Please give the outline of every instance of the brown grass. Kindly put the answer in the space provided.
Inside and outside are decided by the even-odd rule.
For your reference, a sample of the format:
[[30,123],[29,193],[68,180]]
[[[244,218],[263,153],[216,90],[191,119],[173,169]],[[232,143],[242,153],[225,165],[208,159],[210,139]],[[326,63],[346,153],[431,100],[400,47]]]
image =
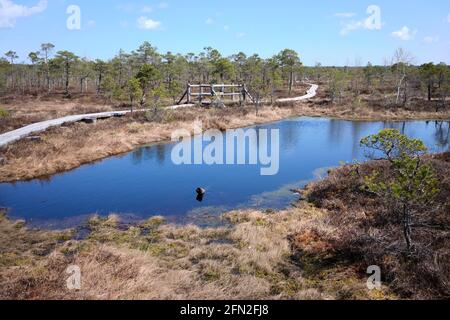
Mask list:
[[104,100],[94,96],[76,97],[70,100],[64,99],[62,95],[54,95],[46,97],[38,97],[24,96],[18,97],[2,98],[3,102],[0,103],[0,107],[8,112],[8,116],[0,119],[0,134],[34,123],[47,120],[63,117],[68,115],[92,113],[111,111],[119,109],[111,104],[106,104]]
[[[395,298],[385,286],[382,290],[370,291],[365,287],[365,275],[355,269],[336,264],[325,266],[316,264],[313,258],[309,258],[308,269],[301,268],[293,257],[288,235],[297,232],[313,228],[322,236],[332,237],[336,230],[325,223],[327,213],[307,206],[276,213],[266,213],[255,211],[242,211],[229,213],[223,217],[234,223],[231,228],[202,229],[192,226],[165,225],[158,217],[135,226],[123,228],[115,216],[105,219],[96,218],[89,222],[90,234],[87,239],[79,241],[63,239],[66,234],[26,230],[22,225],[16,226],[4,217],[0,217],[0,228],[2,232],[0,262],[0,298],[5,299],[225,299],[384,299]],[[69,265],[79,265],[82,275],[82,290],[70,291],[65,287],[66,269]],[[37,254],[36,249],[46,243],[49,250]],[[316,259],[323,254],[319,249]],[[310,248],[312,257],[315,248]]]

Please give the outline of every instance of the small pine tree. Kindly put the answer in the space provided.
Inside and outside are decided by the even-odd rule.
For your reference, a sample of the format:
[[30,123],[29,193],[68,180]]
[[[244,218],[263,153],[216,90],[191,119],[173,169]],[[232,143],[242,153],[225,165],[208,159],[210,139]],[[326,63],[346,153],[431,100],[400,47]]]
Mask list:
[[394,129],[385,129],[379,133],[362,139],[361,145],[367,148],[371,153],[372,158],[377,152],[390,162],[391,171],[389,176],[383,175],[378,170],[374,170],[371,174],[365,177],[365,186],[369,191],[387,199],[392,199],[396,206],[395,211],[400,213],[402,219],[404,236],[406,243],[408,252],[411,252],[413,245],[411,234],[412,231],[414,214],[420,212],[425,207],[431,203],[438,192],[438,181],[431,166],[423,162],[423,155],[427,152],[427,148],[421,140],[411,139]]
[[131,107],[131,111],[133,114],[134,102],[137,100],[141,99],[143,92],[141,88],[140,81],[135,78],[131,78],[127,83],[126,89],[126,93],[128,96],[130,100]]

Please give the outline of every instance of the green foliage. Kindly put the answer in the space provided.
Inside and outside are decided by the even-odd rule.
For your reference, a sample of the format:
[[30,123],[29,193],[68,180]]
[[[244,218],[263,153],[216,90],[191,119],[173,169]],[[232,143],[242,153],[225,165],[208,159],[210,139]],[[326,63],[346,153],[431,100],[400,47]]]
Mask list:
[[439,191],[437,187],[438,183],[433,170],[430,166],[423,164],[419,164],[414,158],[406,158],[401,160],[394,160],[393,165],[395,175],[386,180],[384,176],[379,172],[375,171],[370,175],[365,178],[365,183],[369,191],[381,195],[387,195],[392,197],[402,203],[406,203],[410,205],[417,204],[424,204],[430,201]]
[[282,67],[288,68],[290,70],[301,65],[300,59],[298,53],[295,51],[291,49],[285,49],[279,53],[278,58],[280,60]]
[[214,67],[213,71],[213,75],[217,76],[219,81],[223,82],[225,78],[230,78],[234,77],[235,71],[234,66],[228,59],[224,58],[221,58],[214,61],[213,62]]
[[141,98],[143,94],[143,92],[141,88],[140,82],[137,78],[133,78],[128,81],[126,86],[125,91],[129,98],[132,105],[137,100]]
[[330,70],[330,78],[331,80],[329,86],[330,93],[332,102],[340,102],[342,98],[343,94],[344,91],[347,85],[347,74],[342,70],[338,68],[334,68]]
[[161,99],[162,99],[168,96],[167,88],[162,84],[157,87],[153,88],[149,93],[150,103],[149,101],[150,106],[150,110],[146,112],[145,116],[148,121],[162,122],[165,113],[162,107]]
[[424,163],[422,156],[426,153],[427,149],[423,142],[419,140],[409,138],[398,131],[393,129],[386,129],[377,134],[362,139],[361,144],[365,147],[376,152],[380,152],[390,163],[389,174],[374,170],[371,174],[365,177],[365,185],[367,190],[387,200],[392,199],[395,205],[394,211],[401,213],[402,217],[404,233],[408,251],[412,249],[411,229],[413,224],[413,217],[416,210],[420,212],[431,203],[439,191],[438,186],[438,181],[434,172],[430,165]]
[[124,89],[118,86],[115,86],[112,93],[112,98],[118,101],[126,101],[128,98]]
[[[80,58],[70,51],[60,50],[53,56],[54,45],[50,43],[45,43],[40,46],[38,51],[29,53],[27,61],[35,67],[17,63],[18,55],[13,51],[7,52],[5,58],[0,59],[0,92],[5,92],[7,88],[14,91],[27,86],[36,91],[44,89],[49,93],[54,89],[65,88],[67,96],[71,96],[68,89],[77,88],[80,93],[87,93],[95,87],[97,93],[120,100],[124,100],[124,94],[128,96],[128,81],[133,78],[138,79],[143,94],[131,94],[140,98],[141,105],[145,105],[150,91],[164,83],[167,91],[167,97],[176,102],[181,96],[187,83],[195,84],[202,83],[232,83],[247,84],[252,96],[257,96],[258,92],[251,92],[253,88],[257,88],[261,97],[266,96],[270,90],[273,101],[275,91],[283,85],[283,80],[292,89],[301,65],[298,53],[293,50],[287,49],[268,59],[261,59],[256,54],[248,57],[243,52],[227,57],[222,55],[218,50],[211,47],[204,48],[199,54],[189,53],[185,55],[168,52],[162,55],[150,42],[144,42],[137,50],[127,53],[122,50],[109,61],[97,59]],[[132,87],[132,92],[136,93],[136,89]],[[114,85],[105,82],[110,82],[114,80]]]
[[71,68],[74,63],[78,61],[78,56],[77,56],[73,53],[69,51],[58,51],[57,54],[53,60],[58,65],[62,65],[64,70],[65,78],[65,89],[66,95],[69,95],[69,79],[70,81]]
[[0,107],[0,118],[4,118],[8,116],[9,116],[9,112],[4,109]]
[[139,82],[142,90],[144,94],[149,90],[153,88],[157,82],[161,79],[161,74],[158,69],[154,66],[149,64],[144,64],[137,73],[136,78]]
[[393,161],[396,159],[417,158],[427,152],[427,149],[425,145],[421,140],[415,139],[411,139],[401,133],[395,129],[386,129],[377,134],[369,136],[361,140],[361,145],[371,150],[381,152],[388,160]]
[[117,86],[112,76],[111,75],[107,75],[102,82],[101,82],[99,87],[100,91],[102,91],[106,98],[111,99],[112,96],[113,98],[114,93],[117,89]]
[[15,51],[9,51],[5,53],[5,55],[9,60],[11,64],[14,64],[14,60],[18,59],[19,57]]
[[138,48],[137,53],[137,55],[139,59],[144,64],[156,64],[161,60],[160,56],[157,51],[157,48],[152,46],[148,41],[146,41]]
[[37,61],[38,63],[40,59],[39,56],[39,52],[30,52],[28,56],[28,58],[31,62],[33,65],[37,63]]
[[168,92],[165,86],[161,84],[161,85],[158,86],[154,88],[150,91],[149,96],[152,102],[153,107],[161,107],[160,103],[161,101],[161,99],[168,97]]
[[73,53],[69,51],[58,51],[56,57],[55,55],[55,60],[65,64],[69,64],[75,62],[77,59],[78,61],[78,56],[77,56]]
[[163,59],[164,63],[162,67],[162,71],[167,87],[168,95],[173,99],[174,103],[180,96],[183,92],[185,86],[182,79],[183,73],[189,68],[189,64],[186,58],[180,55],[175,55],[170,52],[166,53],[168,54],[163,55]]
[[6,91],[6,87],[7,71],[9,70],[10,66],[9,62],[6,59],[0,58],[0,93],[4,93],[2,92]]
[[280,64],[284,73],[287,74],[288,81],[289,85],[289,94],[291,94],[293,85],[294,83],[294,73],[299,70],[302,65],[298,54],[296,51],[289,49],[285,49],[279,53],[278,57],[277,57],[280,62]]

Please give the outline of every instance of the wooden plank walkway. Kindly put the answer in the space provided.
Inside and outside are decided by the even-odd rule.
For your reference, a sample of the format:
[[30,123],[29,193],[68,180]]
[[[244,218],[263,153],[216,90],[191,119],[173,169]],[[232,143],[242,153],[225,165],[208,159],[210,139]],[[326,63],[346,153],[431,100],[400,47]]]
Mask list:
[[319,87],[320,86],[313,84],[307,84],[312,86],[311,87],[309,90],[308,90],[306,95],[298,97],[281,99],[279,99],[275,100],[280,103],[289,102],[296,102],[305,100],[310,99],[316,96],[317,95],[317,91]]
[[[103,119],[123,116],[131,112],[131,109],[126,111],[114,111],[97,113],[78,115],[71,115],[60,118],[49,120],[44,121],[36,123],[11,131],[0,135],[0,147],[4,146],[15,141],[22,139],[30,135],[42,132],[46,130],[51,127],[59,126],[64,124],[85,121],[94,121],[99,119]],[[176,109],[181,108],[192,107],[195,105],[178,105],[176,106],[167,107],[170,109]],[[135,110],[135,112],[139,112],[144,110]]]
[[[94,121],[98,119],[103,119],[124,116],[132,111],[112,111],[110,112],[94,113],[90,114],[76,115],[72,115],[56,119],[35,123],[0,135],[0,147],[6,146],[8,144],[26,137],[30,135],[42,132],[51,127],[59,126],[67,123],[71,123],[83,121]],[[282,103],[285,102],[295,102],[313,98],[317,93],[318,85],[311,84],[311,87],[304,96],[284,99],[279,99],[276,101]],[[195,107],[195,104],[187,104],[183,105],[178,105],[167,107],[167,109],[173,110],[183,108]],[[137,110],[134,112],[139,112],[144,110]]]

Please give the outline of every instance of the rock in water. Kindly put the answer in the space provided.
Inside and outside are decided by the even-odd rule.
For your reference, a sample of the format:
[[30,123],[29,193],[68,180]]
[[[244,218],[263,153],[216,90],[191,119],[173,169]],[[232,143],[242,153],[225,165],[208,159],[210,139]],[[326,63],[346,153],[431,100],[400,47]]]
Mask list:
[[203,196],[206,192],[206,190],[202,188],[197,188],[196,190],[197,194],[202,194]]
[[201,188],[197,188],[196,191],[197,195],[196,200],[200,202],[202,202],[204,198],[206,191],[205,189]]

